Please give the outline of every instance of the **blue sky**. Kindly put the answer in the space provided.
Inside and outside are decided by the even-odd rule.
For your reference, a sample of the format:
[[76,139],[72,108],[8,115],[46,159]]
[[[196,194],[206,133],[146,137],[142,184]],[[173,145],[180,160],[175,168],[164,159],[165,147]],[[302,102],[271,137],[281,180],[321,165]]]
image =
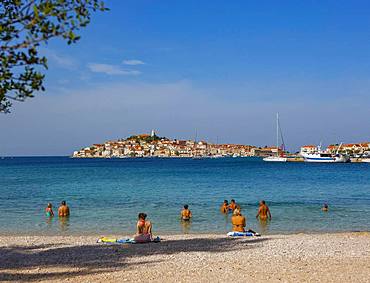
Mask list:
[[106,2],[111,11],[93,15],[92,23],[81,33],[82,39],[78,44],[70,46],[59,40],[50,41],[41,51],[49,58],[49,68],[46,72],[47,91],[24,103],[15,104],[11,114],[0,116],[0,155],[68,155],[75,149],[91,144],[156,129],[160,135],[181,138],[193,138],[196,128],[199,137],[211,141],[263,145],[275,144],[275,114],[279,111],[288,149],[295,151],[302,144],[370,141],[370,3],[366,1],[156,1],[145,0],[127,1],[114,0]]

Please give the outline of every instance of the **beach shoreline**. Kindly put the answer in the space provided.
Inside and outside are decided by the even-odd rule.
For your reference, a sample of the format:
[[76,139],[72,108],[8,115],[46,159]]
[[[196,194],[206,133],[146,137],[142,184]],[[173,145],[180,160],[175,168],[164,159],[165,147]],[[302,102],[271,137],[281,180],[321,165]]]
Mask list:
[[[309,233],[264,235],[260,237],[229,238],[221,234],[200,234],[162,235],[162,243],[138,244],[106,244],[96,243],[99,236],[94,235],[70,236],[0,236],[0,281],[5,281],[104,282],[149,282],[183,282],[230,281],[241,282],[270,280],[269,282],[325,281],[330,282],[339,282],[348,281],[365,282],[370,276],[370,232],[344,232],[340,233]],[[121,235],[104,235],[113,237],[126,238]]]
[[[88,232],[84,233],[80,232],[61,232],[59,233],[54,231],[49,233],[44,231],[34,232],[0,232],[0,238],[9,237],[38,237],[42,238],[47,237],[88,237],[86,238],[94,237],[97,239],[101,237],[126,238],[134,237],[135,231],[122,231],[122,233],[115,233],[117,232],[109,233],[94,233]],[[335,235],[346,234],[365,234],[369,233],[370,235],[370,230],[349,230],[327,231],[308,231],[289,231],[284,232],[272,231],[268,233],[260,234],[263,236],[278,236],[303,235],[322,235],[331,234]],[[162,237],[163,235],[167,237],[196,236],[226,236],[227,232],[213,232],[209,231],[201,232],[196,231],[187,233],[179,232],[158,231],[154,230],[153,233],[156,236]]]

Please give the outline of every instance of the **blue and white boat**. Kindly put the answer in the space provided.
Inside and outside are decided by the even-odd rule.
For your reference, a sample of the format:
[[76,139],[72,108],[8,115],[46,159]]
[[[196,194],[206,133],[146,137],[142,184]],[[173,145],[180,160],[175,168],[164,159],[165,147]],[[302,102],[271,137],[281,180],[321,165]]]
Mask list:
[[303,154],[304,160],[306,162],[312,162],[331,163],[344,163],[349,161],[349,158],[346,156],[341,154],[337,154],[333,155],[329,153],[319,152],[315,153]]
[[329,152],[322,151],[321,149],[321,145],[317,147],[317,151],[316,152],[308,153],[302,153],[305,162],[327,163],[345,163],[350,161],[350,160],[349,156],[345,155],[339,153],[339,150],[342,144],[338,147],[338,151],[334,154]]

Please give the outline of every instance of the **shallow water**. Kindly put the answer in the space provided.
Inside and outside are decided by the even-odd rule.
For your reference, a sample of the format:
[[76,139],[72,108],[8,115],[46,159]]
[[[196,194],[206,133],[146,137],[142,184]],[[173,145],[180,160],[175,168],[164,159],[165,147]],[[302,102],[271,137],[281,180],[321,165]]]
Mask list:
[[[162,233],[187,233],[212,232],[223,233],[231,230],[230,217],[219,214],[219,207],[224,199],[234,198],[242,207],[243,212],[247,217],[247,226],[263,233],[321,232],[370,230],[370,164],[361,163],[345,164],[267,163],[255,158],[193,159],[73,159],[66,157],[0,158],[0,233],[5,234],[114,234],[134,232],[137,214],[142,211],[147,213],[154,226],[154,231]],[[44,208],[48,202],[53,203],[55,213],[61,200],[66,200],[71,210],[71,218],[60,222],[57,217],[48,220],[44,215]],[[265,199],[271,210],[273,218],[271,222],[261,225],[255,218],[259,199]],[[194,216],[191,224],[180,224],[179,213],[184,203],[189,204]],[[329,203],[330,211],[326,214],[319,209],[325,201]]]

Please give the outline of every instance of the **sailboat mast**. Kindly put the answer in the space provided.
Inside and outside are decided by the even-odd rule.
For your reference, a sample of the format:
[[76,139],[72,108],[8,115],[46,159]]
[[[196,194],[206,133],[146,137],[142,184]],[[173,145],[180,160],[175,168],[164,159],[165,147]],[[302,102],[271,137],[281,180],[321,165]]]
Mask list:
[[277,112],[276,117],[276,144],[277,152],[277,156],[279,156],[279,115]]

